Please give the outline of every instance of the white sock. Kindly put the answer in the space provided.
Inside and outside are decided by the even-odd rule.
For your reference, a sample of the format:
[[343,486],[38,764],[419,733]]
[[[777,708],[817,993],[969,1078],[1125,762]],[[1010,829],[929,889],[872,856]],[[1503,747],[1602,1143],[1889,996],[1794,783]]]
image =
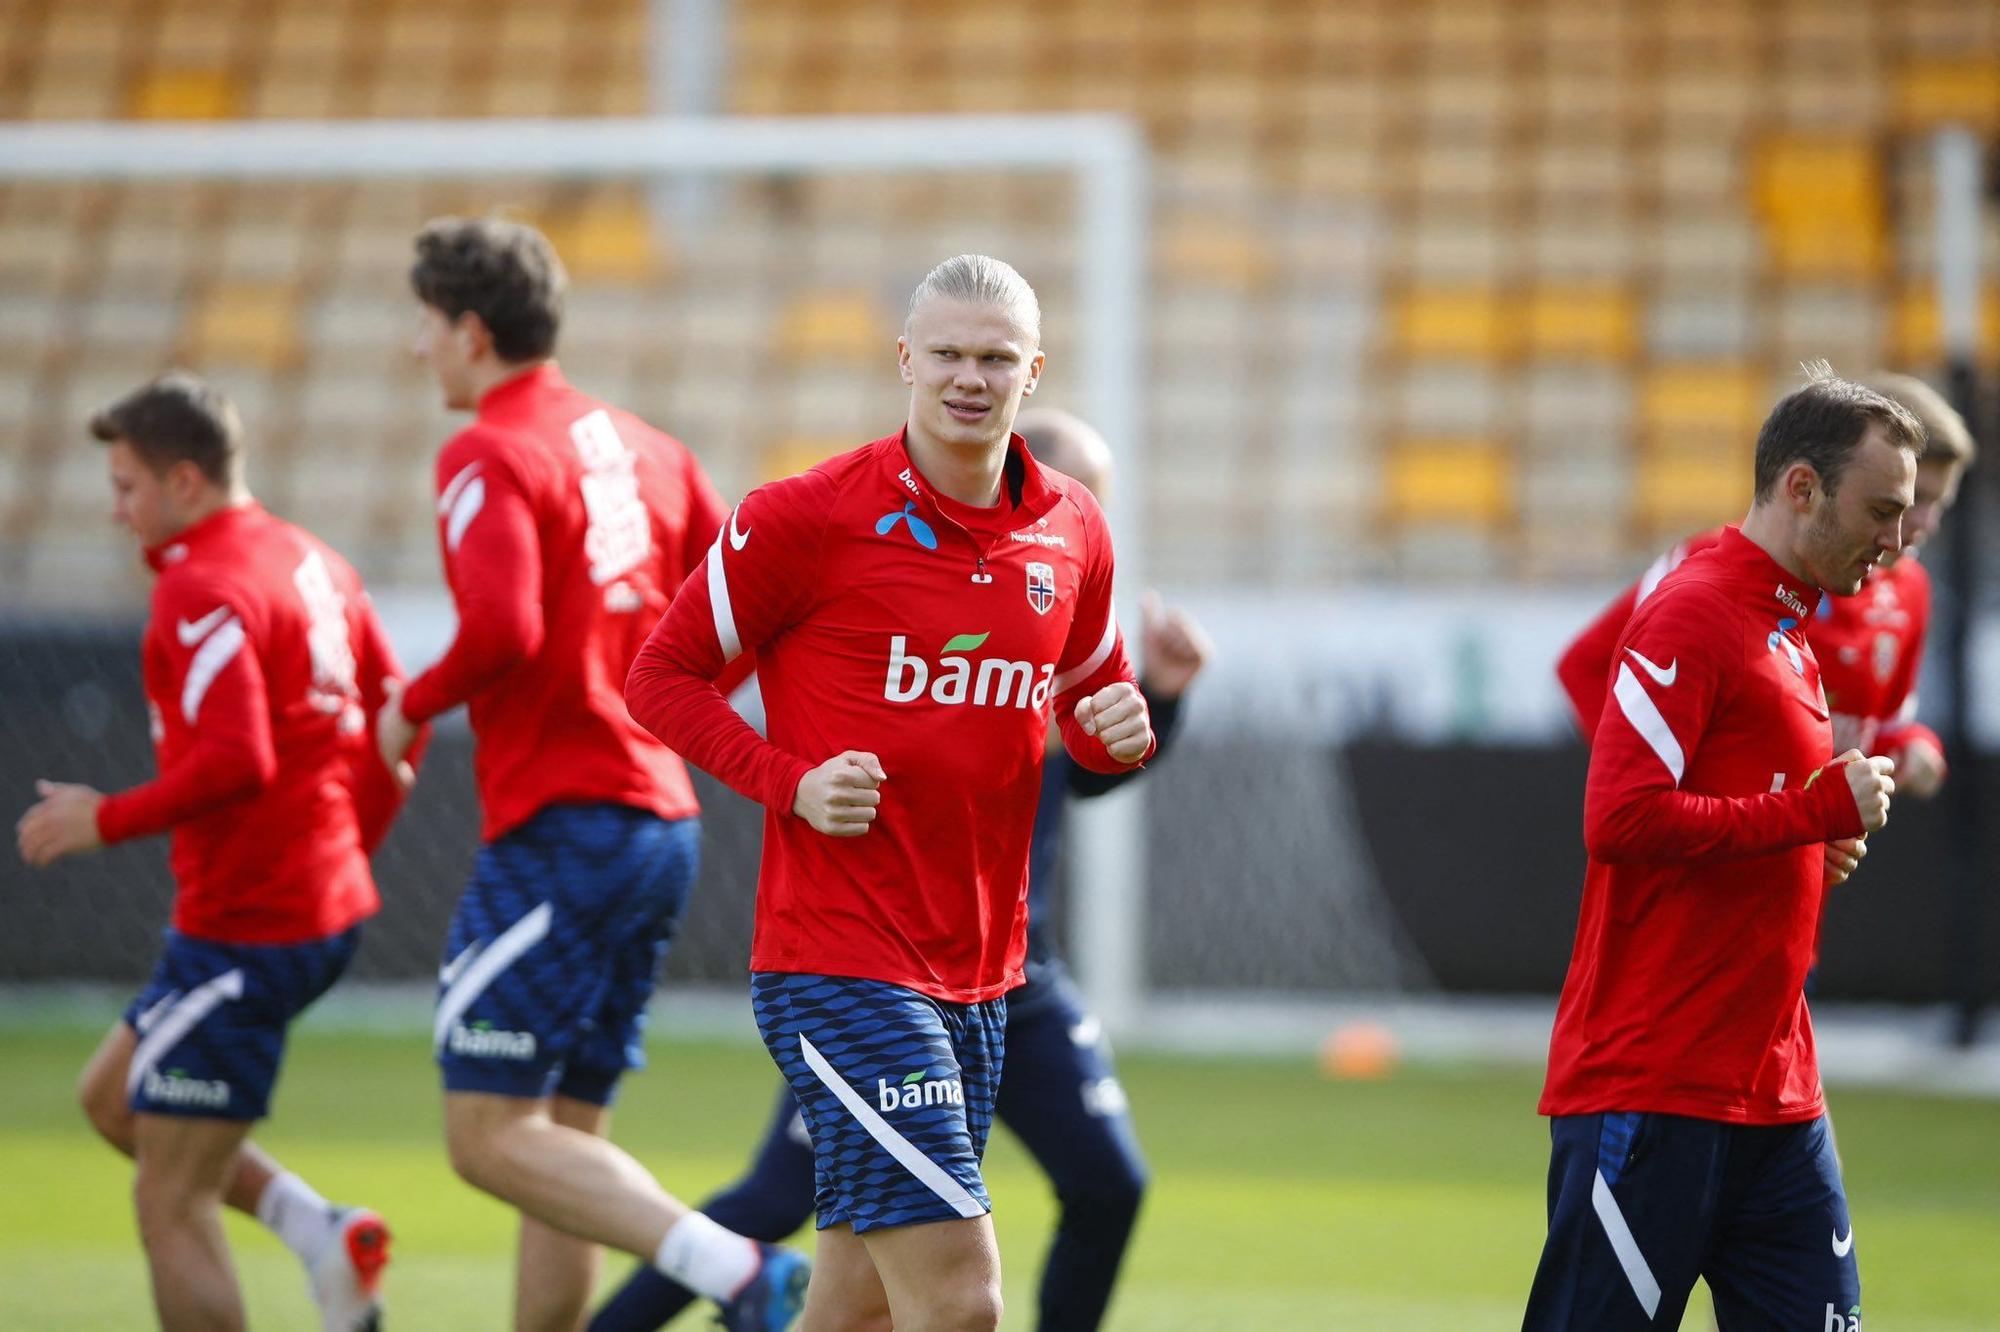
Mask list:
[[256,1217],[302,1260],[310,1261],[324,1244],[333,1224],[331,1205],[298,1175],[283,1170],[270,1180],[258,1201]]
[[756,1243],[719,1225],[702,1213],[690,1212],[669,1229],[655,1253],[654,1266],[668,1277],[706,1297],[724,1303],[734,1299],[754,1277],[762,1261]]

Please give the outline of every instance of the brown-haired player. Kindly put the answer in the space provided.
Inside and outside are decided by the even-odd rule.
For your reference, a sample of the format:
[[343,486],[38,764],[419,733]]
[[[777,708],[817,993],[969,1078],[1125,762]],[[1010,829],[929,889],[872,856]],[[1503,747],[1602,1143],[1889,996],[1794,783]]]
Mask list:
[[136,390],[93,418],[90,430],[107,448],[115,520],[131,531],[157,575],[144,642],[144,677],[159,772],[154,780],[109,796],[83,785],[38,781],[39,802],[18,821],[21,855],[38,868],[99,846],[169,832],[176,893],[164,952],[148,984],[99,1046],[82,1075],[79,1098],[93,1127],[136,1163],[135,1202],[159,1320],[165,1329],[241,1329],[245,1316],[219,1213],[223,1203],[260,1219],[305,1263],[323,1326],[333,1332],[375,1330],[389,1231],[374,1211],[332,1205],[247,1138],[255,1121],[266,1116],[290,1022],[341,976],[379,899],[367,860],[398,809],[404,783],[377,756],[370,729],[400,671],[354,569],[311,534],[262,510],[243,483],[241,428],[232,404],[194,376],[175,372]]
[[[1948,768],[1939,736],[1916,720],[1918,680],[1930,616],[1932,579],[1917,556],[1955,502],[1964,473],[1976,459],[1976,447],[1965,421],[1933,387],[1908,375],[1880,371],[1859,382],[1910,411],[1924,428],[1927,444],[1918,462],[1912,505],[1902,520],[1902,550],[1882,555],[1857,593],[1823,597],[1805,625],[1819,663],[1833,719],[1835,752],[1853,748],[1894,759],[1900,791],[1924,799],[1938,791]],[[1616,641],[1635,609],[1683,559],[1718,542],[1721,528],[1691,537],[1663,554],[1568,645],[1556,668],[1586,742],[1593,736],[1604,709]],[[1844,881],[1867,851],[1865,841],[1828,847],[1829,871],[1835,883]]]
[[422,228],[410,277],[422,319],[416,346],[451,408],[476,414],[439,452],[436,474],[439,544],[459,623],[451,647],[386,707],[381,750],[393,762],[416,725],[464,703],[474,732],[483,842],[449,930],[434,1028],[451,1162],[465,1180],[522,1211],[515,1312],[517,1329],[572,1329],[581,1321],[603,1243],[635,1255],[721,1305],[727,1328],[774,1332],[788,1326],[802,1302],[808,1267],[801,1255],[751,1241],[690,1210],[605,1136],[619,1078],[642,1063],[644,1010],[696,876],[699,807],[681,759],[629,716],[621,689],[644,638],[719,531],[727,511],[692,454],[676,440],[567,384],[553,359],[566,281],[558,258],[538,231],[506,220],[445,218]]
[[1827,1120],[1805,990],[1827,881],[1824,844],[1883,827],[1895,788],[1889,759],[1833,751],[1833,726],[1805,623],[1823,594],[1853,595],[1880,559],[1900,551],[1925,432],[1907,409],[1819,364],[1767,417],[1757,442],[1753,501],[1744,520],[1665,577],[1620,632],[1583,801],[1588,862],[1577,934],[1556,1017],[1540,1111],[1551,1119],[1547,1239],[1529,1297],[1523,1332],[1608,1332],[1677,1326],[1695,1279],[1707,1282],[1723,1330],[1860,1325],[1860,1288],[1853,1227]]

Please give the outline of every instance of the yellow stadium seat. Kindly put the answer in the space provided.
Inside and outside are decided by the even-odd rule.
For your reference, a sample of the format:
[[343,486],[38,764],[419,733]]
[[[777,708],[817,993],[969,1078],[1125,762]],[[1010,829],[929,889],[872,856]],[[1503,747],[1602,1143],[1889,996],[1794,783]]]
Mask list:
[[1880,277],[1887,267],[1889,244],[1887,235],[1878,223],[1832,212],[1818,216],[1787,218],[1766,232],[1767,249],[1779,274],[1793,278],[1865,280]]
[[1762,374],[1743,365],[1670,365],[1657,367],[1646,376],[1641,389],[1641,432],[1648,442],[1666,446],[1685,444],[1723,445],[1752,440],[1768,409],[1768,386]]
[[1509,349],[1510,327],[1497,291],[1483,287],[1463,288],[1421,288],[1404,292],[1395,302],[1392,315],[1393,342],[1405,356],[1481,360],[1501,360]]
[[[1938,364],[1945,356],[1942,325],[1935,284],[1926,282],[1905,287],[1897,298],[1891,338],[1896,364],[1902,366],[1928,366]],[[1978,357],[1988,362],[2000,352],[2000,285],[1987,285],[1980,304]]]
[[1768,215],[1809,213],[1827,205],[1850,206],[1879,199],[1883,185],[1879,160],[1871,142],[1855,136],[1774,135],[1759,143],[1753,155],[1752,199],[1760,212]]
[[1751,197],[1770,254],[1780,272],[1789,276],[1865,278],[1880,274],[1887,260],[1888,244],[1883,202],[1887,186],[1875,146],[1864,137],[1780,135],[1762,141],[1753,155]]
[[785,355],[814,360],[850,362],[872,361],[881,357],[892,336],[893,321],[867,293],[850,290],[812,292],[793,300],[778,315],[777,343]]
[[789,437],[766,446],[759,456],[758,484],[800,473],[837,454],[855,447],[851,438]]
[[1620,288],[1606,285],[1543,286],[1530,294],[1526,308],[1525,335],[1529,351],[1539,358],[1590,361],[1621,361],[1631,359],[1640,343],[1638,310],[1632,294]]
[[642,281],[655,277],[667,264],[655,231],[653,221],[642,197],[593,198],[580,206],[555,210],[536,220],[557,251],[570,275],[577,280]]
[[1746,448],[1664,453],[1642,459],[1634,502],[1637,519],[1649,535],[1659,537],[1682,534],[1740,518],[1748,506],[1752,482],[1751,450]]
[[1416,438],[1394,445],[1385,458],[1391,512],[1403,523],[1413,525],[1453,525],[1486,528],[1497,526],[1510,516],[1513,504],[1513,471],[1509,455],[1492,440],[1480,438]]
[[1963,58],[1916,60],[1902,68],[1897,81],[1897,119],[1907,129],[1919,129],[1948,124],[1963,124],[1980,131],[2000,125],[2000,60],[1990,56],[1971,56]]
[[180,120],[226,120],[238,116],[241,91],[233,78],[225,72],[211,69],[167,69],[150,70],[130,88],[127,104],[128,116],[137,119]]
[[225,364],[280,369],[296,366],[302,358],[298,298],[295,288],[283,283],[230,283],[213,287],[193,306],[186,338],[194,358],[203,366]]

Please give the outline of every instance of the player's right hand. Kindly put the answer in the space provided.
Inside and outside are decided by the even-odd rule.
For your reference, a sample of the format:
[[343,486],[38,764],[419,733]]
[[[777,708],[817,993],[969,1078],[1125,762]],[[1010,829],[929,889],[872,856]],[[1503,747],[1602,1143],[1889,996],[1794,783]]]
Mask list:
[[1824,860],[1825,868],[1825,886],[1832,887],[1842,884],[1851,876],[1868,850],[1865,838],[1851,838],[1832,841],[1825,844]]
[[401,705],[408,681],[397,679],[384,679],[385,698],[375,718],[377,746],[384,763],[394,775],[399,786],[406,792],[413,787],[416,776],[414,767],[405,757],[415,741],[420,728],[406,719]]
[[876,817],[881,798],[879,788],[887,776],[875,754],[863,751],[844,751],[808,772],[801,780],[795,796],[793,812],[823,834],[836,837],[853,837],[865,834]]
[[1859,811],[1865,832],[1875,832],[1886,824],[1891,798],[1896,789],[1893,760],[1886,757],[1867,757],[1857,749],[1851,749],[1835,760],[1843,765],[1843,771]]

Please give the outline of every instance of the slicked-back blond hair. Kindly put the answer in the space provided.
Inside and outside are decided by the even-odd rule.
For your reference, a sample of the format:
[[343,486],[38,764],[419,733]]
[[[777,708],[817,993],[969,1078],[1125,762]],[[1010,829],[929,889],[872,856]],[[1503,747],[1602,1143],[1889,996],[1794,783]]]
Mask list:
[[1011,265],[988,256],[967,254],[953,257],[934,267],[919,284],[911,296],[904,327],[906,337],[919,306],[934,297],[969,305],[991,307],[1005,311],[1037,349],[1040,345],[1040,302],[1031,286]]

